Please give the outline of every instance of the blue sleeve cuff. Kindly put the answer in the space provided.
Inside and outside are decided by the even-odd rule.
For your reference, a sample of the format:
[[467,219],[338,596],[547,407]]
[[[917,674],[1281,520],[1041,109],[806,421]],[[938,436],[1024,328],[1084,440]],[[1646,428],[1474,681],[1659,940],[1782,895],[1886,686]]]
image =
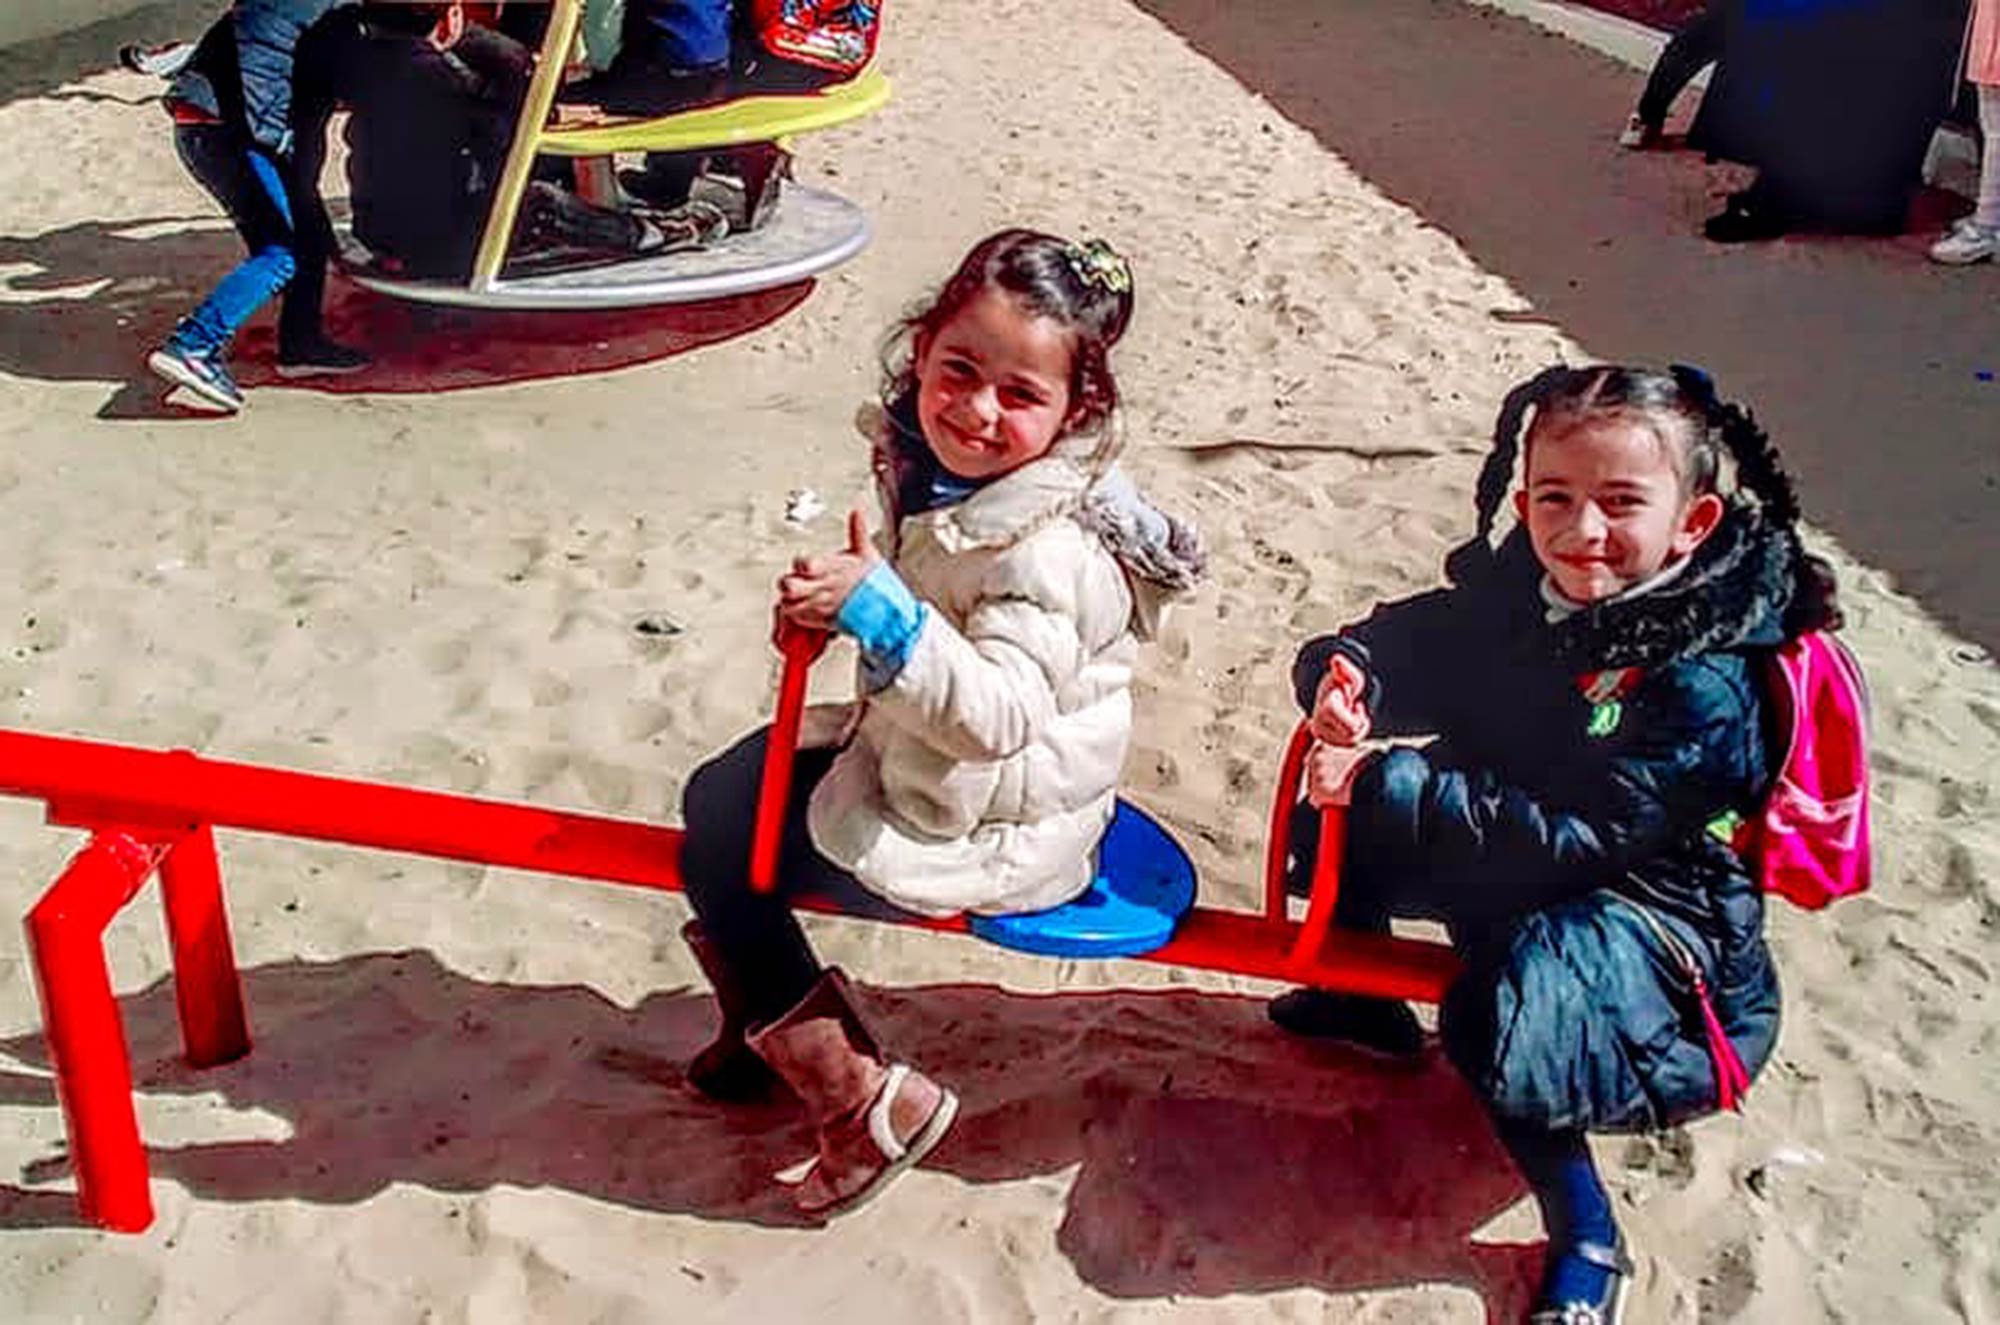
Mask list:
[[856,639],[860,647],[863,681],[870,692],[886,688],[900,674],[923,628],[928,610],[896,573],[890,562],[879,562],[843,601],[836,619],[837,628]]

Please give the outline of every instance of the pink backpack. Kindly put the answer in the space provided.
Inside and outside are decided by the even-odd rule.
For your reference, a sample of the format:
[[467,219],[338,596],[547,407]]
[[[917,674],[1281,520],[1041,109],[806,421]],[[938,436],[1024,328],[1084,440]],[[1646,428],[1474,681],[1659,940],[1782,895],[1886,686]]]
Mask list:
[[1748,858],[1765,891],[1778,893],[1802,908],[1818,910],[1835,899],[1864,891],[1871,882],[1866,684],[1855,658],[1832,634],[1814,630],[1784,644],[1772,656],[1767,689],[1786,745],[1759,820],[1748,827]]

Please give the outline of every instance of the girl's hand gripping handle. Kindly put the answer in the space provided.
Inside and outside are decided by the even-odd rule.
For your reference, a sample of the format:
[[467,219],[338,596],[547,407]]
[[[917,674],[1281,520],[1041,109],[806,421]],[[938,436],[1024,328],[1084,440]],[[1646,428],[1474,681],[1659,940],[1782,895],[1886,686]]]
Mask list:
[[768,736],[752,836],[749,883],[753,892],[768,893],[774,890],[793,764],[802,718],[810,668],[827,646],[828,632],[802,628],[781,620],[773,638],[785,658],[774,720]]

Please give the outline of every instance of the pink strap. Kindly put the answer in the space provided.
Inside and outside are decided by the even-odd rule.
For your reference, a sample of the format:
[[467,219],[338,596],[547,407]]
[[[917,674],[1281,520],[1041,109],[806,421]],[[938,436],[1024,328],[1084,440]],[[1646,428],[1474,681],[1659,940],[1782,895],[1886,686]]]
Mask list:
[[1720,1108],[1739,1111],[1750,1083],[1748,1074],[1732,1043],[1725,1033],[1709,997],[1705,981],[1696,980],[1695,991],[1704,1019],[1709,1052],[1717,1081],[1717,1103]]

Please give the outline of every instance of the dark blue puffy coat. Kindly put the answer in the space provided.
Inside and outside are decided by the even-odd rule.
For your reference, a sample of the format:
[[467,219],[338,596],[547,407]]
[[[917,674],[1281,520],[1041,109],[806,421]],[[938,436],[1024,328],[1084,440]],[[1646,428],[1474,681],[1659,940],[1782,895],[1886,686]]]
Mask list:
[[[1701,1015],[1675,951],[1700,964],[1721,1023],[1752,1074],[1768,1057],[1779,1021],[1777,981],[1762,934],[1764,894],[1714,825],[1729,814],[1754,815],[1769,783],[1761,656],[1783,639],[1798,544],[1736,506],[1677,578],[1645,595],[1550,622],[1538,588],[1542,572],[1519,531],[1504,544],[1479,582],[1381,606],[1363,623],[1306,645],[1293,673],[1301,706],[1309,706],[1332,653],[1347,653],[1368,673],[1375,735],[1438,737],[1424,748],[1400,747],[1368,766],[1356,782],[1343,869],[1343,922],[1414,913],[1446,920],[1468,963],[1441,1010],[1445,1049],[1502,1119],[1530,1125],[1607,1129],[1656,1127],[1712,1109],[1718,1094]],[[1615,708],[1599,712],[1580,678],[1607,668],[1637,668]]]
[[331,11],[357,4],[361,0],[238,0],[205,34],[192,61],[176,77],[168,93],[169,99],[195,106],[243,130],[254,145],[275,157],[290,156],[293,144],[292,108],[294,60],[301,38]]

